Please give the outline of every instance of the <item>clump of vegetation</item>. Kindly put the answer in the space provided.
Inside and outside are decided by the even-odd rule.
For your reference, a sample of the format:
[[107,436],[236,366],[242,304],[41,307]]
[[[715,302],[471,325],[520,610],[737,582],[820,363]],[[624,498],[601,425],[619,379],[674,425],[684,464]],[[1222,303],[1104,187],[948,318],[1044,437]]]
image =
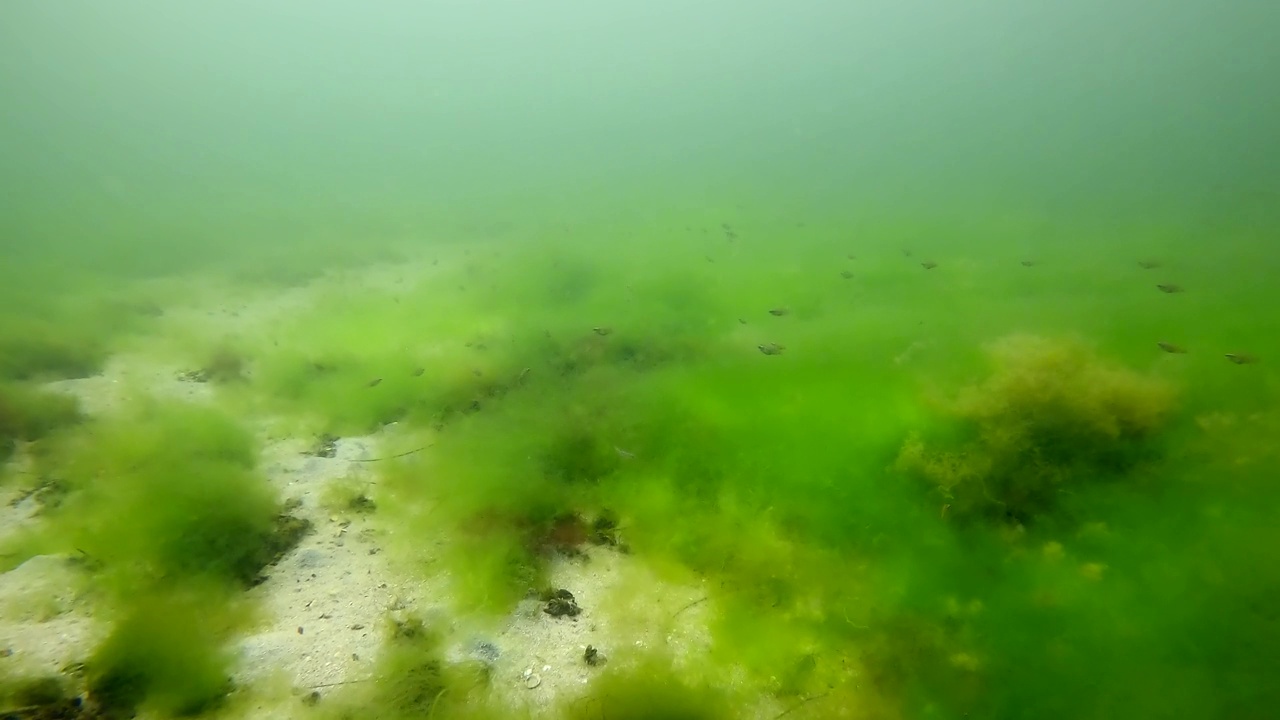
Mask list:
[[601,480],[614,472],[621,464],[622,456],[614,446],[610,445],[597,429],[587,426],[588,418],[572,418],[579,423],[562,429],[556,436],[549,439],[540,457],[542,471],[546,478],[558,484],[592,483]]
[[168,592],[132,598],[110,634],[86,662],[87,697],[109,717],[129,717],[143,705],[167,716],[194,714],[211,708],[231,690],[228,674],[230,659],[222,647],[229,630],[235,625],[234,619],[210,595],[192,592]]
[[28,677],[6,678],[0,681],[0,717],[24,717],[19,714],[19,709],[33,713],[45,710],[48,716],[53,717],[52,712],[72,701],[72,694],[68,682],[62,677],[41,675]]
[[338,699],[334,706],[334,715],[345,720],[373,716],[391,718],[497,717],[497,713],[488,716],[484,696],[490,682],[489,667],[480,661],[449,662],[443,657],[441,634],[418,617],[392,620],[388,639],[375,672],[375,682]]
[[114,338],[147,322],[160,312],[151,292],[123,285],[118,280],[103,282],[101,278],[66,272],[64,268],[25,267],[10,262],[0,273],[0,379],[17,380],[87,377],[98,372],[111,351]]
[[321,498],[322,505],[332,512],[340,514],[363,514],[376,512],[377,504],[369,495],[370,485],[355,478],[345,478],[327,484],[322,491]]
[[980,712],[991,680],[983,658],[971,648],[973,634],[966,611],[960,611],[940,619],[917,613],[906,613],[886,619],[861,639],[862,666],[866,668],[866,680],[887,698],[894,698],[903,705],[900,714],[910,718],[927,712],[924,706],[942,697],[950,709],[958,709],[957,714],[990,715]]
[[613,720],[707,720],[736,717],[726,696],[709,685],[696,685],[676,675],[667,663],[652,659],[631,667],[610,669],[594,681],[587,696],[573,703],[564,716],[572,720],[597,720],[604,717]]
[[196,375],[198,380],[224,384],[245,379],[248,363],[244,355],[233,348],[223,345],[214,349]]
[[946,409],[958,424],[959,440],[937,449],[916,435],[907,440],[898,457],[897,467],[928,480],[952,515],[977,515],[1022,521],[1054,509],[1059,494],[1082,482],[1123,475],[1152,453],[1154,438],[1173,409],[1174,393],[1165,383],[1108,363],[1078,342],[1015,335],[992,346],[993,373],[983,382],[965,389]]
[[280,558],[310,529],[305,521],[294,518],[280,505],[269,485],[254,471],[255,451],[249,436],[231,419],[209,408],[165,404],[144,407],[132,417],[99,421],[69,444],[57,470],[71,490],[52,520],[47,538],[61,550],[76,548],[100,562],[126,584],[188,578],[208,578],[245,587],[261,581],[263,569]]
[[68,377],[86,377],[98,371],[107,355],[104,343],[99,338],[78,338],[68,334],[65,329],[28,320],[20,322],[0,321],[0,378],[22,380],[43,377],[63,378]]
[[14,384],[0,384],[0,461],[11,455],[17,442],[39,440],[61,427],[79,422],[81,416],[77,401],[71,396],[36,390]]

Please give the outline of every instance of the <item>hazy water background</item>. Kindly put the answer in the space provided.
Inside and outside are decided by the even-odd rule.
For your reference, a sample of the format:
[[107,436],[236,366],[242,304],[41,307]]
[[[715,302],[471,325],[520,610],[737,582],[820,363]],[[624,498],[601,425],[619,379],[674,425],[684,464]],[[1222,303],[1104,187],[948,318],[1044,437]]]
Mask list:
[[[438,462],[496,497],[516,505],[509,469],[560,427],[542,421],[610,400],[597,425],[651,444],[654,465],[738,482],[743,507],[665,505],[660,486],[636,482],[607,498],[647,519],[651,552],[715,568],[743,528],[772,532],[764,505],[797,537],[801,561],[778,576],[766,560],[734,570],[747,611],[724,620],[717,639],[773,672],[795,628],[782,618],[768,635],[751,593],[814,591],[889,630],[867,638],[838,623],[816,626],[823,659],[853,647],[897,668],[903,716],[1265,717],[1277,698],[1267,682],[1277,659],[1276,456],[1280,300],[1280,91],[1280,6],[1264,2],[672,2],[17,2],[0,5],[0,228],[7,305],[0,340],[26,336],[27,308],[75,282],[227,268],[245,277],[297,280],[316,270],[463,242],[504,241],[526,264],[485,269],[469,295],[345,296],[261,346],[265,396],[293,389],[350,433],[375,425],[411,386],[402,351],[407,327],[471,332],[469,315],[509,318],[513,341],[501,361],[525,367],[544,326],[567,335],[603,321],[662,350],[697,348],[689,364],[638,378],[611,366],[595,387],[566,380],[462,424]],[[999,527],[952,531],[914,489],[884,477],[907,432],[940,426],[920,388],[952,390],[982,373],[981,344],[1017,332],[1084,335],[1108,357],[1177,385],[1183,396],[1156,485],[1093,487],[1071,501],[1073,512],[1114,529],[1100,539],[1055,518],[1009,544]],[[939,625],[986,655],[979,681],[913,645]],[[353,376],[305,383],[289,348],[359,354]],[[1107,565],[1108,584],[1089,585],[1072,566],[1039,564],[1037,549],[1056,543],[1072,558]],[[965,618],[939,605],[942,596],[981,600],[986,614]],[[825,553],[867,570],[874,607],[852,602],[862,578]],[[758,364],[756,341],[786,343],[780,363]],[[767,308],[786,304],[791,314],[754,337]],[[1261,363],[1235,368],[1221,354],[1255,352]],[[1160,339],[1188,345],[1186,357],[1158,352]],[[473,356],[446,357],[469,382]],[[1180,282],[1186,293],[1160,294],[1155,282]],[[722,222],[742,236],[727,243]]]
[[1262,219],[1274,205],[1280,100],[1272,86],[1280,54],[1273,40],[1278,10],[1265,2],[1072,2],[568,2],[227,2],[183,5],[135,0],[58,4],[20,1],[5,4],[1,29],[4,239],[19,248],[69,246],[82,256],[89,248],[159,247],[162,253],[233,254],[237,237],[286,244],[306,235],[412,235],[448,227],[486,231],[605,216],[645,217],[745,202],[755,211],[844,223],[880,216],[938,218],[958,224],[1011,216],[1045,238],[1067,222],[1085,229],[1125,222],[1171,226]]

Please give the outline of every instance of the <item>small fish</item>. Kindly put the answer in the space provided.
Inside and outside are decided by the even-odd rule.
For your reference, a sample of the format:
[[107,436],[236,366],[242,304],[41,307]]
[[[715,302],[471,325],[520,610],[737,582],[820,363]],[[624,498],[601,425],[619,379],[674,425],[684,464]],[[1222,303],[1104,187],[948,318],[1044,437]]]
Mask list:
[[781,317],[789,314],[789,309],[785,307],[779,307],[768,310],[769,314],[777,317]]
[[845,270],[840,273],[840,276],[844,279],[849,280],[847,279],[852,279],[854,275],[851,271]]
[[1252,354],[1244,353],[1228,353],[1224,356],[1231,362],[1238,365],[1253,364],[1258,362],[1258,358]]
[[937,267],[937,263],[930,261],[925,261],[920,263],[921,267],[925,269],[925,270],[929,270],[933,269]]
[[847,257],[847,259],[852,260],[856,259],[856,255],[854,254],[848,254]]
[[419,367],[414,369],[413,374],[412,372],[413,377],[420,377],[425,373],[425,368]]
[[592,330],[594,333],[600,336],[607,336],[612,333],[612,329],[609,327],[605,327],[593,327]]
[[909,249],[903,248],[901,251],[904,256],[907,257],[912,257],[913,255],[913,251]]
[[621,458],[626,459],[633,459],[637,456],[634,453],[624,450],[620,447],[614,446],[615,451]]
[[382,378],[375,378],[367,383],[366,386],[370,388],[375,387],[382,382]]
[[1159,290],[1167,294],[1171,294],[1185,292],[1181,285],[1170,283],[1163,283],[1155,285]]
[[1166,353],[1175,354],[1186,354],[1187,350],[1183,347],[1169,342],[1157,342],[1157,346]]
[[1149,270],[1159,268],[1163,265],[1159,261],[1153,260],[1142,260],[1137,263],[1140,268]]
[[520,372],[517,377],[517,382],[523,382],[531,371],[531,367],[524,367]]
[[743,318],[739,318],[738,321],[739,323],[744,325],[747,324],[747,320]]
[[1025,267],[1034,267],[1037,263],[1036,261],[1028,259],[1021,260],[1021,265]]
[[758,348],[761,353],[772,356],[775,355],[780,355],[785,350],[785,346],[775,343],[765,343],[758,345]]

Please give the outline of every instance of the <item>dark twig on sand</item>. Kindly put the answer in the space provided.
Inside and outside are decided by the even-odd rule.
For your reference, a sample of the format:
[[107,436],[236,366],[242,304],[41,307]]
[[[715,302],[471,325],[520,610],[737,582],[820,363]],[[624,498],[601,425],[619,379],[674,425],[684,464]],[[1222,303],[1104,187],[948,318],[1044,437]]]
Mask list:
[[412,450],[389,456],[384,457],[352,460],[351,462],[358,462],[362,463],[373,462],[396,459],[414,454],[433,446],[433,443]]
[[775,717],[774,720],[778,720],[788,715],[811,701],[819,699],[829,694],[829,692],[825,692],[818,695],[811,696],[803,699]]
[[708,600],[710,596],[704,596],[687,604],[675,612],[672,617],[676,617],[685,611]]
[[377,680],[380,678],[374,677],[365,678],[334,682],[308,686],[304,689],[313,690],[338,686],[363,683]]

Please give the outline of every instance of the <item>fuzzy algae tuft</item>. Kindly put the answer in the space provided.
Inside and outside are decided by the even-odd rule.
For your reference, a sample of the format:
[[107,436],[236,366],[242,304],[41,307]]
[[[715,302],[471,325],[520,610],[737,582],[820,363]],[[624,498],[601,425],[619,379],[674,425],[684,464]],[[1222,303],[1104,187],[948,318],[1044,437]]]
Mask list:
[[19,442],[29,442],[45,438],[58,429],[78,422],[82,419],[77,401],[72,397],[31,388],[25,385],[4,383],[0,385],[0,462],[11,456]]
[[1175,394],[1167,384],[1105,361],[1081,342],[1020,335],[1004,338],[989,347],[992,370],[986,380],[966,388],[945,406],[958,438],[949,443],[928,443],[916,434],[906,440],[897,458],[897,468],[926,480],[952,515],[1024,521],[1055,510],[1059,493],[1072,491],[1076,485],[1114,478],[1131,471],[1158,448],[1155,439],[1174,409]]

